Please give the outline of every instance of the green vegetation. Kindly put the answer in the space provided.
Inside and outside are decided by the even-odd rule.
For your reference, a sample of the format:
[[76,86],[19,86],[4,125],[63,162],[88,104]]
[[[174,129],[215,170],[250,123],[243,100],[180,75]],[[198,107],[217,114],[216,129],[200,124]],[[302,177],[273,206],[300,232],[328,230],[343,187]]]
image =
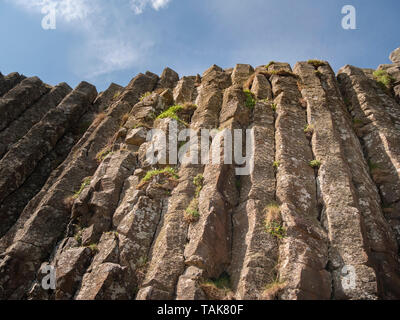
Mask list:
[[266,215],[265,220],[265,228],[266,232],[279,239],[283,239],[286,235],[286,230],[282,225],[281,216],[280,205],[274,202],[270,204],[265,208],[266,213],[264,214]]
[[313,133],[314,131],[314,125],[310,124],[309,124],[305,126],[304,132],[307,133]]
[[280,165],[280,162],[278,161],[274,161],[273,163],[273,167],[276,169],[278,169]]
[[316,68],[323,66],[326,64],[324,61],[313,59],[311,59],[306,62],[312,65]]
[[211,279],[207,280],[200,284],[200,286],[210,300],[221,300],[226,298],[231,292],[231,282],[229,274],[225,272],[221,274],[219,278],[215,279]]
[[202,174],[198,174],[193,180],[193,182],[196,187],[195,196],[198,197],[199,197],[201,191],[203,187],[204,180],[204,176]]
[[390,90],[393,84],[394,80],[385,70],[378,70],[373,73],[373,75],[374,77],[380,86],[386,91]]
[[265,67],[267,69],[272,65],[276,63],[274,61],[270,61]]
[[271,109],[275,112],[277,111],[277,104],[276,103],[272,103],[271,105]]
[[96,158],[99,163],[100,163],[108,156],[114,153],[111,150],[110,146],[106,146],[106,147],[102,149],[98,154],[97,152]]
[[321,165],[321,161],[319,160],[315,160],[317,159],[310,161],[309,165],[313,168],[319,168]]
[[275,221],[272,221],[268,224],[266,224],[266,232],[279,239],[281,239],[285,238],[286,234],[286,230],[280,223]]
[[96,244],[91,244],[86,247],[89,248],[92,252],[96,253],[99,252],[98,245]]
[[185,221],[189,223],[193,223],[198,221],[200,217],[199,208],[198,209],[199,203],[198,198],[193,198],[189,205],[185,211],[185,215],[184,216]]
[[184,109],[184,106],[180,105],[174,105],[156,117],[158,119],[163,119],[168,118],[173,119],[185,125],[186,126],[188,126],[188,124],[182,120],[181,120],[177,114],[180,111]]
[[315,70],[314,72],[317,77],[320,78],[322,77],[322,73],[318,70]]
[[286,282],[285,281],[281,281],[277,278],[272,282],[267,285],[263,293],[263,298],[267,300],[273,300],[277,299],[280,292],[285,288],[286,284]]
[[231,285],[230,276],[225,272],[221,274],[219,278],[210,280],[205,282],[213,285],[217,288],[220,289],[230,289]]
[[189,223],[193,223],[198,221],[200,217],[199,208],[199,199],[200,193],[203,187],[204,179],[203,174],[199,174],[193,179],[193,183],[196,187],[195,194],[195,196],[191,201],[189,205],[185,211],[185,214],[184,219]]
[[119,97],[121,93],[121,91],[117,91],[113,96],[113,100],[117,100]]
[[82,182],[81,186],[79,190],[75,192],[75,196],[74,194],[73,199],[77,199],[82,192],[86,187],[90,185],[91,181],[91,177],[86,177],[88,178],[85,178]]
[[147,97],[151,95],[151,92],[147,92],[145,93],[140,97],[140,101],[142,101]]
[[171,167],[164,167],[166,168],[156,170],[156,169],[148,171],[144,177],[141,181],[140,185],[142,185],[149,181],[154,177],[160,175],[166,175],[171,177],[174,179],[179,179],[179,177],[177,174],[177,170]]
[[253,93],[249,90],[244,90],[244,92],[246,96],[246,101],[245,103],[247,108],[251,109],[255,109],[254,108],[256,104],[256,100]]

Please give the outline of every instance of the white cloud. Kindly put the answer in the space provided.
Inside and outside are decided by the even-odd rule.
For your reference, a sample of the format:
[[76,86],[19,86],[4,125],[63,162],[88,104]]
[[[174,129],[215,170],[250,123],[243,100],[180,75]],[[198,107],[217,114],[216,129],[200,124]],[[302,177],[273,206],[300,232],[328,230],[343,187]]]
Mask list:
[[123,70],[137,66],[146,56],[154,43],[152,32],[147,30],[131,19],[132,15],[127,14],[125,8],[131,8],[135,14],[141,14],[150,5],[155,11],[166,7],[171,0],[120,0],[118,4],[105,0],[9,0],[9,2],[29,12],[39,14],[44,17],[42,10],[45,6],[52,6],[56,8],[57,27],[74,32],[82,36],[84,41],[80,44],[72,43],[70,61],[72,70],[80,77],[93,78],[116,71]]
[[131,0],[130,2],[132,10],[137,14],[142,14],[147,5],[149,5],[154,8],[153,9],[157,11],[167,6],[171,0]]

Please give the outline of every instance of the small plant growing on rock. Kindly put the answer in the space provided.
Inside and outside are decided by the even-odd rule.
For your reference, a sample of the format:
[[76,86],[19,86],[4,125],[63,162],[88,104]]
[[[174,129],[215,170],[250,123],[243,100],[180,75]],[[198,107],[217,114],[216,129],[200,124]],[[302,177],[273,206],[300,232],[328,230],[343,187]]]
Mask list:
[[270,61],[265,67],[267,69],[272,65],[276,63],[274,61]]
[[225,272],[219,277],[220,278],[207,280],[200,284],[201,289],[203,290],[207,297],[211,300],[224,300],[228,299],[232,295],[231,286],[230,276]]
[[177,113],[185,108],[181,105],[176,105],[171,107],[156,117],[158,119],[164,119],[168,118],[173,119],[181,123],[186,126],[188,126],[188,124],[181,119],[179,117]]
[[280,166],[280,162],[278,161],[274,161],[273,163],[273,167],[277,170],[279,167]]
[[253,93],[249,90],[245,90],[242,92],[244,92],[246,96],[246,100],[245,104],[247,108],[251,109],[255,109],[254,108],[256,104],[256,100]]
[[121,91],[117,91],[113,96],[113,100],[117,100],[121,94]]
[[271,283],[266,286],[264,291],[263,294],[263,299],[268,300],[277,300],[280,293],[286,286],[286,282],[284,281],[279,281],[279,279],[276,279]]
[[140,97],[140,101],[142,101],[147,97],[151,95],[151,92],[147,92],[145,93]]
[[199,208],[199,199],[200,193],[203,187],[204,179],[203,174],[199,174],[193,179],[193,183],[196,187],[195,193],[195,197],[194,197],[185,211],[185,215],[184,218],[186,222],[190,223],[194,223],[198,221],[200,217]]
[[391,88],[394,82],[394,79],[384,70],[378,70],[373,73],[373,75],[374,77],[378,83],[384,91],[389,91]]
[[198,209],[199,203],[198,198],[193,198],[188,207],[185,211],[184,220],[189,223],[194,223],[198,221],[200,217],[199,208]]
[[198,198],[203,187],[204,180],[204,176],[202,174],[198,174],[193,180],[194,185],[196,186],[195,196]]
[[307,63],[312,65],[316,68],[323,66],[327,65],[326,64],[324,61],[315,59],[311,59],[306,62],[309,62]]
[[317,77],[321,79],[323,74],[318,70],[315,70],[314,72]]
[[309,165],[313,168],[319,168],[321,165],[321,161],[316,159],[311,161],[310,161]]
[[106,147],[102,149],[98,154],[97,152],[96,158],[98,162],[99,163],[100,163],[108,156],[112,154],[111,148],[108,146],[106,146]]
[[74,194],[73,199],[77,199],[79,196],[87,186],[89,186],[91,182],[91,177],[88,177],[84,179],[79,190],[75,192],[75,196]]
[[307,124],[305,127],[304,132],[307,133],[313,133],[314,131],[314,125],[310,124]]
[[271,105],[271,109],[275,112],[277,111],[277,104],[276,103],[272,103]]
[[266,210],[265,226],[266,232],[279,239],[283,239],[286,235],[286,230],[282,225],[282,223],[280,207],[277,203],[272,203],[266,207],[265,212]]
[[96,244],[91,244],[86,247],[89,248],[93,253],[97,253],[99,252],[98,245]]
[[179,177],[177,173],[177,170],[171,167],[167,167],[158,170],[156,169],[148,171],[139,184],[137,188],[138,189],[142,188],[144,185],[156,176],[161,175],[167,176],[175,180],[179,179]]

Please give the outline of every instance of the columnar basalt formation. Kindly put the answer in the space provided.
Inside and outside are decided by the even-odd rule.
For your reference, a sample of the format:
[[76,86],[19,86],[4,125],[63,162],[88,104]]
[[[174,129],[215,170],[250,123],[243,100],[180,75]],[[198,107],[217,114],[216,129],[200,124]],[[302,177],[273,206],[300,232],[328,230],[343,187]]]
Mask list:
[[[198,300],[215,299],[291,300],[334,299],[400,299],[400,48],[389,55],[393,63],[380,65],[377,70],[345,66],[335,75],[328,62],[316,60],[297,63],[293,68],[285,62],[274,62],[256,68],[242,63],[226,70],[214,65],[201,75],[180,77],[173,69],[166,68],[160,77],[150,72],[137,75],[125,88],[114,83],[98,95],[95,87],[83,81],[73,90],[65,82],[53,87],[34,77],[28,78],[17,73],[0,76],[0,299],[88,300],[123,299],[151,300],[156,299]],[[55,289],[44,287],[44,270],[56,270]],[[165,146],[155,152],[159,137],[155,132],[166,134]],[[213,134],[204,137],[205,129]],[[229,136],[234,138],[232,151]],[[159,161],[151,161],[150,153]]]

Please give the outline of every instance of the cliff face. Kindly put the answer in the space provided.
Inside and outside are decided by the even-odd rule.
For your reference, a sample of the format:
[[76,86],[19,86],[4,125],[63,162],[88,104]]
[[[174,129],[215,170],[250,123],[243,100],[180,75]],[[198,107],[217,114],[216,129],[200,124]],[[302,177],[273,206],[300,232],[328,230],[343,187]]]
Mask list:
[[[0,78],[0,299],[400,299],[400,48],[391,54],[392,65],[380,65],[377,71],[345,66],[335,75],[327,61],[298,62],[292,70],[290,64],[274,62],[255,69],[247,64],[224,70],[214,65],[199,76],[180,78],[172,69],[166,68],[161,77],[149,72],[137,75],[125,88],[114,84],[99,95],[94,86],[82,81],[74,90],[64,83],[51,87],[36,77],[30,78],[14,73]],[[152,127],[171,133],[173,121],[177,130],[190,129],[198,135],[204,129],[230,132],[236,129],[250,129],[253,135],[251,146],[253,165],[248,175],[237,175],[237,163],[208,162],[172,164],[167,160],[152,164],[146,156],[154,145],[145,138]],[[56,287],[47,291],[43,286],[46,266],[52,266],[56,272]],[[167,147],[170,151],[175,145],[169,140]],[[244,151],[250,141],[243,138]]]

